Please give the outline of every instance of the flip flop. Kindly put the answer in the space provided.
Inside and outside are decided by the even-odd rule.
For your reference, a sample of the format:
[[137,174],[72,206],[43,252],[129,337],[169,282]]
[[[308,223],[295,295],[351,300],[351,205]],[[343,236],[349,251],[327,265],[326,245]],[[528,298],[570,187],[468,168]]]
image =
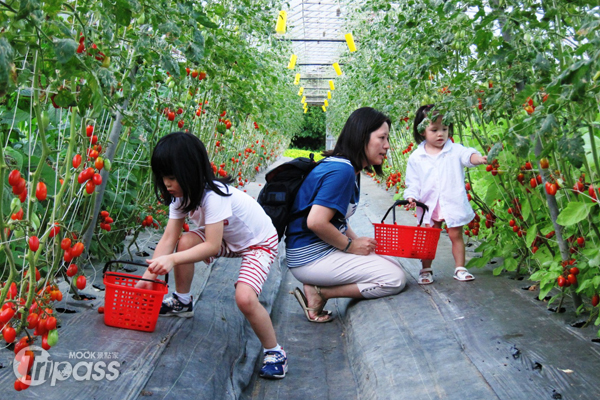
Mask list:
[[431,268],[424,268],[419,271],[418,282],[419,285],[428,285],[433,283],[434,282]]
[[[331,322],[334,318],[331,317],[331,311],[321,310],[320,314],[314,318],[310,318],[309,311],[320,311],[313,308],[309,308],[307,304],[308,304],[307,300],[304,294],[300,288],[296,287],[293,292],[294,295],[297,300],[302,308],[308,321],[316,323],[324,323]],[[328,317],[327,319],[323,319],[324,317]]]
[[467,269],[463,267],[455,267],[455,272],[453,276],[456,280],[463,282],[472,281],[476,278],[470,273],[469,273]]

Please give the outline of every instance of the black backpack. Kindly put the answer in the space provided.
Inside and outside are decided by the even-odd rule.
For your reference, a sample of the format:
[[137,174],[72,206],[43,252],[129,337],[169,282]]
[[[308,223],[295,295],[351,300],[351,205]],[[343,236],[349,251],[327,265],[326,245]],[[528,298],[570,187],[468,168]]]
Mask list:
[[280,242],[284,235],[288,224],[292,216],[291,211],[296,195],[305,178],[314,168],[318,163],[314,161],[314,154],[310,153],[310,158],[302,157],[298,157],[275,168],[266,174],[266,184],[260,192],[257,200],[267,214],[271,219],[277,231]]

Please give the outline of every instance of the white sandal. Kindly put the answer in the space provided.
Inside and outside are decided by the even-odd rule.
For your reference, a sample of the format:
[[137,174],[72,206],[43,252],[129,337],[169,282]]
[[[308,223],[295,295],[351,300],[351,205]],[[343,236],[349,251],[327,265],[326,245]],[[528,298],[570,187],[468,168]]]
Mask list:
[[467,269],[463,267],[457,267],[455,268],[454,279],[455,279],[462,282],[472,281],[476,278],[470,273],[469,273]]
[[421,285],[426,285],[431,284],[434,282],[431,268],[424,268],[419,271],[418,284]]

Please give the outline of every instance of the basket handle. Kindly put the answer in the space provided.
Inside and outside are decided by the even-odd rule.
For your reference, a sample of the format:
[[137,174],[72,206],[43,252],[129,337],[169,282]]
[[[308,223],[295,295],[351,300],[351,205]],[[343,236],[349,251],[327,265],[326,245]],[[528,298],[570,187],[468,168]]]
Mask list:
[[[387,211],[383,218],[382,219],[381,223],[385,223],[384,222],[390,211],[392,211],[393,217],[393,222],[396,223],[395,207],[401,205],[408,205],[410,201],[404,200],[397,200]],[[424,212],[423,213],[419,222],[419,226],[421,226],[423,221],[424,215],[428,210],[428,206],[425,204],[421,202],[417,201],[415,201],[416,205],[421,208],[422,208]]]
[[[124,260],[109,260],[105,265],[103,269],[103,276],[108,271],[109,271],[112,264],[126,264],[145,267],[148,267],[148,265],[142,263]],[[154,280],[142,278],[139,278],[140,280],[167,285],[168,283],[168,274],[165,275],[165,280],[164,282],[160,280]],[[114,276],[126,277],[126,276],[115,273]]]

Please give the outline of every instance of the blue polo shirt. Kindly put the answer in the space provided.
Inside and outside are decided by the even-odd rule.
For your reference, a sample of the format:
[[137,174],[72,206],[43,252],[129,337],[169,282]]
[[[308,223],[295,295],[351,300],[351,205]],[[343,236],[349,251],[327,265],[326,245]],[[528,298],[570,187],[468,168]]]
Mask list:
[[[349,160],[339,157],[328,157],[320,162],[309,174],[301,186],[295,199],[292,209],[292,214],[301,213],[307,210],[314,204],[334,209],[336,212],[331,222],[335,227],[343,233],[347,231],[347,219],[354,214],[359,200],[360,192],[357,176],[353,167]],[[306,226],[306,219],[307,213],[303,213],[300,217],[295,218],[289,223],[286,233],[287,266],[291,268],[305,265],[325,256],[338,249],[323,241]]]

